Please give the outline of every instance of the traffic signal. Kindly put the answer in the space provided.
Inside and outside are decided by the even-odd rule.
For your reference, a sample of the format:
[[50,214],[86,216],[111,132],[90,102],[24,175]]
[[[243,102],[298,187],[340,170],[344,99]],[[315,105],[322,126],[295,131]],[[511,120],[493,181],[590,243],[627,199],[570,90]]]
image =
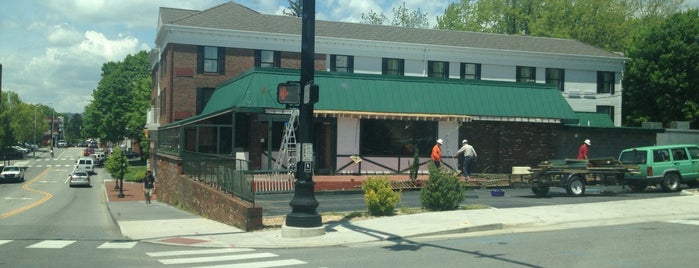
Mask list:
[[300,101],[300,96],[301,86],[299,82],[293,81],[286,81],[288,82],[278,84],[277,91],[277,100],[280,104],[293,105],[298,105]]

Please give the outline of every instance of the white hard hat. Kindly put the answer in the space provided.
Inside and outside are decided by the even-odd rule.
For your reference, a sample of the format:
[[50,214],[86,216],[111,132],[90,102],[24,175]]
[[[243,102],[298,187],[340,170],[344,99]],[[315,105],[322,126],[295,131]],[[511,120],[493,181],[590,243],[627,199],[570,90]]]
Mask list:
[[590,145],[591,145],[591,141],[588,139],[587,138],[584,142],[585,144]]
[[462,144],[467,143],[469,142],[465,139],[463,141],[462,139]]
[[443,144],[443,140],[442,139],[438,139],[436,142],[440,144]]

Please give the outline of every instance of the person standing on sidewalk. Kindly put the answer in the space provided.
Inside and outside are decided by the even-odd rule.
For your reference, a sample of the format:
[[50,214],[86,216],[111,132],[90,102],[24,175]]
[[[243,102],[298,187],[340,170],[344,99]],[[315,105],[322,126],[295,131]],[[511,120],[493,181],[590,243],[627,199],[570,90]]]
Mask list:
[[443,140],[442,139],[438,139],[432,150],[431,154],[431,158],[437,168],[440,168],[442,158],[441,149],[441,145],[443,144]]
[[464,160],[462,166],[462,173],[466,178],[470,178],[470,176],[473,164],[477,156],[476,152],[473,146],[470,145],[466,139],[465,138],[462,142],[462,146],[456,153],[455,157],[462,153],[464,154]]
[[152,195],[155,191],[155,178],[152,174],[152,170],[148,170],[144,179],[143,186],[144,194],[146,203],[146,207],[151,205],[151,197]]

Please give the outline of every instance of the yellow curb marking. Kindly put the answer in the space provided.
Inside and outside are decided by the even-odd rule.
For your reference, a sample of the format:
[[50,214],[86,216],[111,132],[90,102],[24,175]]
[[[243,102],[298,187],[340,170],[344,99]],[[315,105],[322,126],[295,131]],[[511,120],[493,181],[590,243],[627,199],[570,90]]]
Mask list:
[[25,190],[37,193],[43,194],[44,196],[43,198],[30,204],[11,211],[5,213],[0,215],[0,219],[4,219],[15,215],[28,210],[37,206],[45,202],[53,197],[52,194],[34,189],[29,188],[30,185],[48,173],[51,168],[49,167],[46,169],[36,177],[24,184],[22,188]]

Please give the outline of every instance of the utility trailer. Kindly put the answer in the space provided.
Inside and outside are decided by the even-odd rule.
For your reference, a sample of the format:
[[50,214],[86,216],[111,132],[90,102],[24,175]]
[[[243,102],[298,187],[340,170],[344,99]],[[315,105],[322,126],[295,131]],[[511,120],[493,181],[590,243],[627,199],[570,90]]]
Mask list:
[[624,179],[624,174],[638,172],[638,166],[624,165],[616,159],[610,158],[601,158],[599,159],[574,159],[552,160],[543,161],[536,167],[530,169],[531,175],[529,181],[532,186],[532,192],[538,196],[545,196],[549,191],[550,187],[563,187],[570,196],[580,196],[585,193],[586,185],[601,183],[607,184],[612,177],[617,183],[623,183]]

